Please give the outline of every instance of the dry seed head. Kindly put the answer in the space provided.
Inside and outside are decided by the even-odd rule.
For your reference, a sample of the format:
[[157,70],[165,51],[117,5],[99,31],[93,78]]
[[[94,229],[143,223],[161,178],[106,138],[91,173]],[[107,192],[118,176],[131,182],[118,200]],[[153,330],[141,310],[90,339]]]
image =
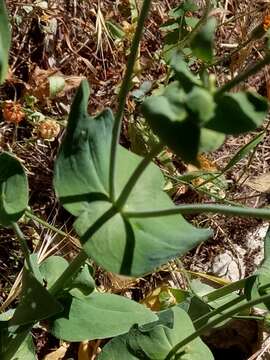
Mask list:
[[3,117],[6,122],[10,122],[16,124],[16,125],[21,122],[25,118],[25,114],[20,103],[14,102],[10,100],[8,100],[4,102],[3,109]]
[[46,120],[39,122],[37,130],[38,136],[45,140],[52,141],[57,137],[60,131],[60,125],[54,120],[50,119],[46,119]]

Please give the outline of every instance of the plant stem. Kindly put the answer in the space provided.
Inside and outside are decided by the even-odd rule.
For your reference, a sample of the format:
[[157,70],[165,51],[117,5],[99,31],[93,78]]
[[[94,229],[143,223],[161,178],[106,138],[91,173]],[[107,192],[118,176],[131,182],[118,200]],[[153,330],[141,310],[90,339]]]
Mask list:
[[109,187],[111,199],[113,202],[115,199],[115,191],[114,187],[115,173],[116,162],[117,148],[120,136],[121,126],[122,121],[127,97],[130,87],[130,83],[132,76],[135,63],[137,58],[139,45],[143,32],[144,24],[149,12],[152,0],[144,0],[142,7],[134,37],[131,46],[130,53],[125,74],[119,94],[119,103],[118,110],[116,114],[115,121],[112,134],[112,138],[110,158],[110,166]]
[[22,250],[24,255],[27,266],[31,273],[34,274],[34,270],[30,259],[30,252],[28,247],[27,242],[18,224],[16,223],[12,223],[12,227],[18,239]]
[[151,151],[144,157],[135,169],[133,173],[130,177],[128,181],[116,202],[115,206],[119,209],[123,207],[127,200],[130,194],[137,182],[140,177],[144,171],[151,162],[153,158],[159,154],[163,147],[163,144],[159,143],[154,146],[153,147]]
[[235,216],[250,217],[264,219],[270,219],[270,208],[265,208],[261,209],[245,207],[232,206],[228,206],[217,204],[185,204],[183,205],[179,205],[171,208],[160,210],[156,210],[140,212],[127,212],[123,214],[127,217],[144,218],[153,217],[168,216],[178,214],[185,214],[208,213],[218,213],[227,215],[231,216]]
[[37,222],[42,225],[46,228],[66,238],[72,239],[74,242],[75,243],[76,241],[77,240],[65,232],[61,230],[60,230],[34,214],[29,210],[26,210],[24,215],[32,220]]
[[256,73],[260,70],[266,65],[270,63],[270,52],[268,52],[263,59],[259,62],[255,64],[248,67],[245,71],[241,73],[223,86],[219,89],[217,90],[216,95],[217,96],[218,96],[230,90],[237,85],[245,80],[252,75]]
[[236,298],[217,308],[213,310],[212,310],[206,314],[205,314],[198,318],[193,322],[193,323],[196,328],[196,325],[201,323],[202,322],[206,322],[211,318],[217,315],[222,313],[223,311],[232,307],[233,306],[234,306],[245,299],[245,296],[243,295],[239,296],[236,297]]
[[268,294],[252,300],[244,304],[240,304],[240,305],[221,315],[215,319],[214,319],[208,323],[202,326],[193,333],[187,337],[179,343],[173,347],[164,360],[170,360],[177,353],[179,349],[183,348],[184,346],[192,341],[202,334],[206,331],[212,328],[218,324],[240,312],[248,308],[250,308],[258,304],[268,300],[270,299],[270,294]]

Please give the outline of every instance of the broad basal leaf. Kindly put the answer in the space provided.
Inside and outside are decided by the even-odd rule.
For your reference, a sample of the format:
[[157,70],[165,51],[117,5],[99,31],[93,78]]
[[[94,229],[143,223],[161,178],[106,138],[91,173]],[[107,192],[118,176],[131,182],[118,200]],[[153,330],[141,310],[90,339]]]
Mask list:
[[79,341],[108,338],[116,336],[128,332],[131,327],[135,324],[143,324],[157,320],[157,316],[144,306],[121,296],[105,293],[94,293],[89,296],[81,299],[71,297],[66,299],[65,311],[51,323],[51,331],[54,336],[63,340],[70,341]]
[[55,300],[55,299],[33,275],[26,269],[24,269],[22,288],[22,297],[18,306],[15,311],[14,315],[10,321],[10,326],[30,324],[37,322],[41,320],[46,319],[51,316],[62,311],[62,307],[60,303]]
[[[195,331],[192,322],[186,312],[178,307],[174,307],[165,311],[173,314],[173,322],[172,326],[161,321],[143,326],[139,327],[133,327],[128,334],[114,339],[103,348],[98,360],[116,360],[120,358],[127,360],[141,359],[156,360],[164,360],[171,349],[177,344]],[[214,359],[210,351],[200,338],[196,338],[187,345],[180,349],[179,350],[177,359],[183,359],[202,360],[200,359],[210,360]]]
[[12,222],[16,222],[23,214],[27,206],[28,202],[28,183],[26,175],[22,166],[18,160],[14,157],[8,153],[4,152],[0,154],[0,224],[4,226],[9,226]]
[[[12,347],[11,342],[16,335],[16,327],[9,327],[9,321],[12,317],[14,313],[14,308],[0,314],[0,359],[6,359],[5,352],[10,350],[10,347],[14,352],[14,343]],[[32,338],[30,333],[26,338],[21,344],[15,353],[11,358],[9,357],[10,360],[18,360],[23,359],[32,360],[36,360],[35,349]]]
[[[87,101],[89,93],[87,82],[83,82],[75,99],[71,112],[66,137],[61,147],[56,164],[56,173],[54,181],[57,194],[65,208],[78,218],[75,222],[75,228],[80,237],[86,253],[105,269],[114,272],[135,276],[150,272],[174,257],[183,254],[200,242],[208,238],[211,233],[207,230],[199,230],[194,228],[178,215],[167,217],[140,219],[126,217],[125,212],[167,208],[173,205],[169,197],[163,192],[164,180],[162,173],[156,165],[151,164],[144,172],[131,193],[123,209],[119,211],[110,200],[109,189],[109,164],[113,119],[111,112],[107,110],[95,118],[88,117],[87,108]],[[119,146],[116,161],[116,179],[115,188],[117,198],[120,194],[142,158]]]
[[9,25],[8,16],[4,0],[0,0],[0,84],[4,81],[7,74],[8,68],[8,63],[9,51],[11,40],[11,35]]

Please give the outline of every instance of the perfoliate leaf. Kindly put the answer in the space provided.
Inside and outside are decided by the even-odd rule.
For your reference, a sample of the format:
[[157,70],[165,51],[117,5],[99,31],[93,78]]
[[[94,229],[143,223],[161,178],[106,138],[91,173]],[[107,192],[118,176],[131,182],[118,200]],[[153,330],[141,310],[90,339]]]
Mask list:
[[131,327],[135,324],[143,324],[157,320],[157,316],[153,312],[142,305],[124,297],[112,294],[104,293],[94,293],[89,296],[81,299],[70,297],[65,299],[64,312],[52,321],[50,330],[54,336],[63,340],[70,341],[79,341],[108,338],[116,336],[128,332]]
[[9,52],[11,41],[11,36],[8,18],[8,16],[4,0],[0,0],[0,84],[4,81],[7,74],[8,68],[8,62]]
[[24,269],[22,284],[22,297],[18,306],[15,311],[14,315],[10,321],[10,326],[20,325],[24,325],[34,323],[47,318],[58,313],[62,311],[62,306],[27,269]]
[[261,96],[250,92],[240,92],[236,93],[227,93],[216,98],[216,102],[217,106],[215,115],[209,122],[205,124],[206,128],[226,134],[236,135],[256,129],[262,124],[267,114],[268,108],[267,100]]
[[[78,217],[74,225],[86,253],[100,265],[109,271],[126,275],[136,276],[150,272],[176,256],[183,254],[200,242],[209,237],[210,231],[196,229],[189,224],[179,215],[156,218],[126,218],[125,212],[167,208],[173,205],[169,197],[163,192],[164,178],[159,168],[153,164],[149,165],[133,189],[122,211],[119,213],[109,197],[109,165],[112,130],[114,119],[112,114],[108,109],[95,118],[88,117],[87,104],[89,93],[87,82],[83,82],[76,97],[71,110],[66,136],[60,150],[57,161],[54,181],[56,192],[65,208],[74,215]],[[119,146],[117,154],[115,191],[117,199],[142,158]],[[183,136],[183,141],[189,142],[188,137]],[[186,123],[180,125],[186,127]]]
[[12,222],[16,222],[23,214],[27,206],[28,202],[28,183],[26,175],[22,166],[18,160],[14,157],[8,153],[4,152],[0,156],[0,224],[3,226],[9,226]]
[[[167,316],[164,316],[164,322],[162,318],[157,322],[139,327],[135,325],[129,332],[129,333],[114,339],[111,341],[103,348],[98,360],[116,360],[120,358],[127,360],[145,359],[158,360],[163,360],[172,348],[182,340],[195,331],[192,322],[186,312],[177,306],[163,312],[164,313],[172,314],[172,325]],[[196,338],[183,348],[179,349],[178,355],[177,359],[187,359],[198,360],[202,359],[209,360],[214,360],[213,356],[207,346],[202,342],[200,338]]]
[[175,53],[170,63],[171,68],[174,70],[176,79],[179,80],[181,87],[187,92],[188,92],[195,86],[202,86],[202,84],[201,80],[194,75],[189,69],[181,54],[177,53]]
[[191,42],[191,48],[194,55],[203,61],[207,62],[211,62],[213,57],[213,47],[214,37],[216,25],[216,19],[213,17],[208,20],[206,24],[201,27],[194,37]]
[[[69,283],[65,289],[62,290],[67,291],[73,296],[78,297],[89,295],[95,288],[95,283],[92,277],[89,269],[89,265],[85,264]],[[69,264],[65,259],[59,256],[50,256],[41,263],[39,269],[47,289],[49,289],[62,274],[65,271]]]
[[210,152],[214,151],[220,147],[224,142],[226,137],[225,135],[209,129],[203,128],[201,130],[200,144],[199,147],[199,152]]

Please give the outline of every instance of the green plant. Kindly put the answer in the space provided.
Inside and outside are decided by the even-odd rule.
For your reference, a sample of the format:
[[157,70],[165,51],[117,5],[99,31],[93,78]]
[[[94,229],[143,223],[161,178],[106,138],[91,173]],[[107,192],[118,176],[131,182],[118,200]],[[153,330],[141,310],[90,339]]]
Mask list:
[[[207,289],[206,295],[199,294],[195,288],[186,295],[179,294],[179,305],[157,313],[153,312],[142,305],[121,296],[96,292],[92,269],[87,260],[91,259],[108,271],[131,276],[139,276],[151,272],[171,259],[182,255],[201,242],[209,238],[211,231],[207,229],[196,229],[183,218],[181,214],[201,212],[213,212],[270,219],[270,210],[228,206],[196,204],[175,206],[163,191],[164,179],[160,169],[150,161],[167,145],[185,160],[196,163],[198,152],[213,149],[224,140],[224,134],[238,134],[258,127],[263,121],[267,111],[266,99],[252,93],[243,92],[232,94],[225,92],[269,61],[269,53],[258,65],[230,82],[220,89],[210,88],[192,74],[178,53],[172,57],[171,66],[174,73],[174,81],[169,84],[160,95],[147,98],[143,104],[142,111],[149,125],[160,139],[144,158],[130,152],[118,144],[122,118],[145,21],[152,1],[144,0],[133,41],[124,80],[119,95],[119,107],[115,117],[109,109],[93,118],[88,115],[87,108],[90,90],[86,80],[81,83],[71,108],[66,135],[62,144],[55,164],[54,185],[56,194],[64,208],[75,217],[74,227],[81,241],[82,250],[71,263],[58,256],[50,256],[39,265],[36,254],[31,254],[17,221],[24,215],[34,217],[28,209],[28,184],[24,168],[13,155],[3,152],[0,156],[0,224],[5,227],[12,227],[20,242],[25,258],[22,286],[22,296],[17,308],[0,315],[0,349],[1,359],[35,359],[35,353],[30,333],[33,326],[38,322],[46,320],[48,329],[54,336],[69,341],[77,341],[115,337],[104,348],[98,359],[173,359],[196,358],[213,359],[211,352],[199,337],[203,332],[260,303],[269,309],[269,236],[266,240],[266,258],[261,268],[256,274],[217,290]],[[6,75],[8,44],[0,43],[1,79]],[[4,38],[9,27],[0,27],[0,39]],[[0,13],[0,21],[7,18],[5,11]],[[3,0],[0,1],[3,10]]]

